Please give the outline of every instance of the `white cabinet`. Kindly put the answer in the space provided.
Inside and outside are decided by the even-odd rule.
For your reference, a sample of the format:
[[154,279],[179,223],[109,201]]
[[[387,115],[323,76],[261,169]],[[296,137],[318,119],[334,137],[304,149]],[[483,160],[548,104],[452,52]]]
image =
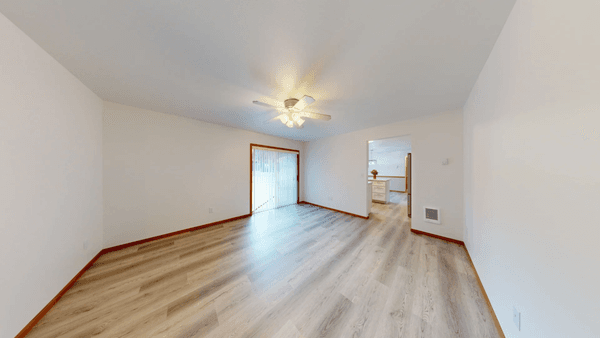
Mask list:
[[372,184],[372,201],[375,202],[385,203],[385,204],[389,203],[390,197],[390,179],[373,179],[369,180]]

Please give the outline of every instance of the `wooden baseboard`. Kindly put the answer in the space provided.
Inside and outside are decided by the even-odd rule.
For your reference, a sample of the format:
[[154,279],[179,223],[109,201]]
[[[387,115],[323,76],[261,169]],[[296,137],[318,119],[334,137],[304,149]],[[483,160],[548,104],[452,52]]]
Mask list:
[[369,216],[366,217],[351,213],[335,209],[330,208],[312,203],[304,201],[302,201],[297,204],[308,204],[317,207],[329,210],[346,214],[356,217],[364,219],[369,219]]
[[462,241],[461,241],[445,237],[437,235],[422,231],[414,229],[411,228],[411,232],[412,232],[419,235],[423,235],[439,239],[447,241],[460,245],[464,246],[466,244]]
[[[76,282],[101,256],[107,253],[143,243],[176,235],[187,232],[201,229],[220,224],[245,218],[252,216],[249,214],[244,215],[224,220],[198,226],[177,231],[133,242],[127,243],[112,247],[103,249],[87,263],[77,275],[71,280],[14,338],[24,338],[44,316]],[[464,246],[465,250],[473,268],[484,297],[490,309],[496,326],[502,337],[505,337],[501,327],[490,302],[479,276],[464,242],[444,237],[413,229],[410,229],[413,233],[432,237],[452,242]],[[298,204],[307,204],[329,210],[346,214],[364,219],[370,218],[350,213],[302,201]]]
[[391,192],[406,193],[406,191],[392,190],[389,191]]
[[205,228],[241,219],[246,218],[251,216],[251,214],[247,214],[223,220],[202,225],[177,231],[164,234],[140,240],[119,245],[103,249],[107,252],[111,252],[123,249],[132,246],[141,244],[152,241],[169,237],[192,231],[194,231]]
[[76,274],[74,278],[70,280],[67,284],[37,315],[14,337],[17,338],[21,338],[26,336],[33,328],[45,315],[61,298],[75,283],[95,262],[98,258],[104,254],[105,249],[103,249],[86,264],[80,272]]
[[14,337],[19,338],[25,337],[44,316],[76,282],[100,257],[107,253],[119,250],[132,246],[148,242],[155,240],[169,237],[183,233],[197,230],[220,224],[237,220],[249,217],[252,214],[248,214],[239,216],[228,219],[202,225],[177,231],[140,240],[103,249],[88,263],[84,267],[43,309]]
[[473,262],[473,261],[465,244],[464,248],[475,273],[476,278],[481,289],[484,297],[491,312],[494,322],[495,325],[502,338],[505,338],[502,328],[495,313],[488,296],[482,283]]
[[486,301],[488,307],[491,313],[496,327],[502,338],[505,338],[505,336],[495,313],[488,296],[482,283],[466,246],[464,242],[457,240],[437,235],[425,232],[419,230],[411,229],[411,233],[412,232],[419,235],[423,235],[455,243],[462,246],[467,254],[472,267],[475,272],[475,275],[483,295]]

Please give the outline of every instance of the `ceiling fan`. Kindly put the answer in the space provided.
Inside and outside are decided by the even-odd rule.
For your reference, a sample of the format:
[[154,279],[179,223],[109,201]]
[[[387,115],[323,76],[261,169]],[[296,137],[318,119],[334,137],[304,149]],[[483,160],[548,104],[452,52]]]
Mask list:
[[302,128],[306,118],[313,119],[318,119],[327,121],[331,119],[330,115],[304,111],[302,111],[316,100],[314,98],[305,95],[301,99],[291,98],[285,100],[280,107],[258,101],[253,101],[253,103],[259,105],[275,109],[282,113],[270,121],[279,120],[289,128]]

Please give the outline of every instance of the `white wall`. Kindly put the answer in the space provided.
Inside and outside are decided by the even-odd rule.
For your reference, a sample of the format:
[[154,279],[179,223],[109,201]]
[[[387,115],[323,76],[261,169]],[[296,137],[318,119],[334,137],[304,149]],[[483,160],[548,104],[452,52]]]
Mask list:
[[[373,151],[370,158],[377,161],[376,164],[368,164],[368,175],[372,177],[371,170],[378,170],[378,176],[405,176],[406,167],[405,160],[406,155],[412,151],[410,150],[400,150],[402,151],[382,152],[377,152]],[[391,178],[381,177],[390,180],[390,190],[403,191],[406,189],[405,178]]]
[[[103,146],[104,159],[104,246],[108,247],[242,215],[249,214],[249,195],[250,143],[301,150],[301,142],[213,124],[173,115],[154,112],[105,101]],[[214,213],[208,214],[208,207],[214,207]]]
[[[507,337],[600,337],[600,255],[598,248],[600,225],[597,212],[600,201],[600,22],[600,1],[518,0],[464,108],[466,243],[485,288]],[[511,321],[513,305],[522,313],[522,331],[518,331]]]
[[[14,337],[102,248],[102,101],[0,13],[0,286],[0,337]],[[84,240],[89,240],[88,250],[83,249]]]
[[408,150],[402,150],[404,151],[381,152],[377,152],[373,151],[371,157],[372,160],[377,160],[377,163],[368,165],[369,173],[374,169],[378,171],[378,175],[395,176],[405,176],[405,156],[412,151]]
[[[413,167],[413,211],[412,228],[455,239],[462,240],[464,223],[463,216],[463,177],[462,110],[442,113],[424,118],[410,120],[362,130],[314,141],[307,143],[305,175],[306,179],[305,192],[305,201],[363,216],[367,215],[366,181],[368,162],[368,140],[407,135],[411,135]],[[423,222],[423,206],[441,208],[442,225]],[[449,158],[451,164],[443,166],[441,161],[445,158]]]

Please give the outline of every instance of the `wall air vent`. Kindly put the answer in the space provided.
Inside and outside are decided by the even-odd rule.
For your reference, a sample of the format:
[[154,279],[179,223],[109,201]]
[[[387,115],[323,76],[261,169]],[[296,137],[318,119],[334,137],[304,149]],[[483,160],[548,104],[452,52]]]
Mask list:
[[434,208],[424,207],[424,218],[426,222],[428,222],[437,224],[441,224],[440,217],[440,210],[436,208]]

